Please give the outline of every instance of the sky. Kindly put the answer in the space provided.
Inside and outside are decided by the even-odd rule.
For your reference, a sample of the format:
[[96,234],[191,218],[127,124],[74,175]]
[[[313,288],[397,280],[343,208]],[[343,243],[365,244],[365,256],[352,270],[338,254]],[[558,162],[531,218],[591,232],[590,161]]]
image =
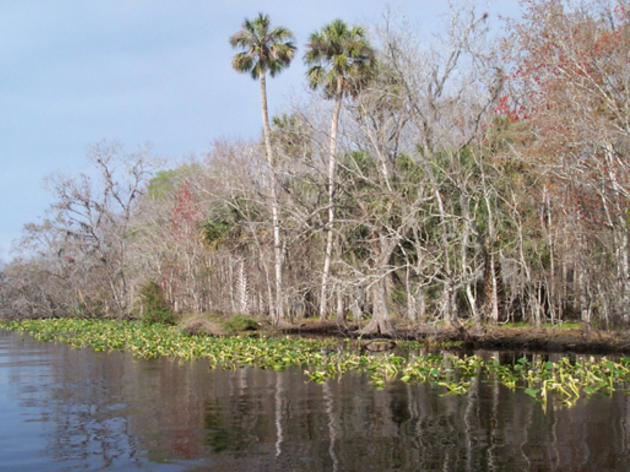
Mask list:
[[[149,143],[154,154],[173,166],[191,156],[204,156],[215,139],[256,138],[261,131],[259,86],[246,74],[238,74],[230,67],[234,51],[227,41],[246,17],[251,19],[260,11],[270,14],[273,25],[284,25],[294,32],[299,53],[289,69],[267,83],[271,115],[283,112],[293,100],[306,93],[305,67],[301,58],[309,35],[337,17],[351,24],[371,25],[382,19],[387,7],[419,27],[429,42],[435,39],[438,26],[447,19],[448,8],[445,0],[302,0],[290,2],[281,0],[0,0],[0,213],[0,263],[11,259],[11,248],[26,223],[40,221],[52,200],[43,183],[46,177],[58,172],[71,175],[86,170],[88,147],[104,140],[119,142],[130,153]],[[475,1],[498,24],[498,15],[517,16],[518,0]]]

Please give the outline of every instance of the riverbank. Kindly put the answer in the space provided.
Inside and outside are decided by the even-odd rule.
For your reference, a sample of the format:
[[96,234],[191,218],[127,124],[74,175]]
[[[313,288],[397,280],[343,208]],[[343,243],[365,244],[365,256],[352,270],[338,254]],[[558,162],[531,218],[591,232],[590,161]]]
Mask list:
[[381,338],[402,341],[416,341],[424,344],[428,347],[449,345],[468,350],[508,350],[557,353],[571,352],[585,354],[630,354],[630,330],[606,331],[595,329],[586,324],[569,323],[552,326],[544,325],[538,328],[530,325],[486,325],[479,327],[461,325],[457,327],[440,325],[423,325],[411,327],[403,324],[394,327],[392,334],[388,335],[368,336],[358,334],[360,326],[355,324],[344,325],[333,322],[318,322],[304,323],[296,327],[285,326],[279,330],[288,334],[358,338],[367,339]]
[[179,324],[184,331],[190,334],[203,333],[217,336],[252,330],[267,336],[290,335],[322,338],[353,339],[365,343],[372,340],[381,339],[397,342],[414,341],[420,343],[428,350],[449,348],[469,351],[482,350],[504,350],[526,352],[598,354],[630,354],[630,330],[599,330],[585,323],[569,322],[554,324],[543,324],[538,327],[522,323],[485,324],[480,326],[459,323],[455,326],[437,323],[411,324],[397,320],[392,323],[392,331],[388,334],[365,334],[362,329],[364,325],[357,323],[341,323],[336,321],[308,319],[295,323],[282,322],[276,326],[272,325],[268,319],[256,319],[240,316],[235,316],[228,320],[218,316],[195,314],[184,317]]
[[[292,324],[284,322],[277,326],[272,325],[268,320],[237,316],[227,319],[219,316],[195,314],[186,316],[174,327],[175,331],[191,336],[204,335],[220,338],[238,335],[277,338],[284,336],[310,338],[321,341],[338,342],[345,340],[357,341],[352,345],[361,348],[377,340],[392,341],[399,344],[412,341],[420,344],[427,351],[447,349],[467,351],[484,350],[504,350],[521,352],[594,354],[599,355],[611,354],[615,355],[630,354],[630,330],[599,330],[582,323],[545,324],[539,327],[523,324],[488,324],[480,326],[460,324],[456,327],[442,324],[411,325],[404,323],[394,323],[391,334],[361,334],[362,325],[355,323],[340,323],[333,321],[307,320]],[[13,323],[29,323],[36,320],[11,321],[0,319],[0,326]],[[107,323],[127,323],[121,320],[101,320]],[[82,320],[89,324],[100,320]]]

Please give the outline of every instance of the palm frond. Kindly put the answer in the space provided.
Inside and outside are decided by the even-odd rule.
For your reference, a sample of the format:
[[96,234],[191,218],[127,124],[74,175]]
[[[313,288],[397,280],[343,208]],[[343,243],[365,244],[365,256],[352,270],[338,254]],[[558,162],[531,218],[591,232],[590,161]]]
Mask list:
[[232,61],[232,65],[235,70],[239,72],[247,72],[251,70],[253,66],[254,59],[251,55],[244,52],[240,52],[234,56]]
[[327,25],[319,32],[311,33],[304,58],[305,63],[310,66],[308,73],[309,85],[313,88],[321,87],[326,97],[329,98],[336,95],[338,79],[342,81],[342,94],[353,96],[368,82],[373,75],[372,71],[376,65],[375,54],[366,38],[364,29],[359,26],[348,27],[342,20],[336,19]]
[[250,72],[253,79],[258,79],[263,74],[268,72],[273,76],[289,65],[295,54],[296,47],[293,43],[294,36],[290,30],[284,27],[276,27],[270,30],[270,20],[269,15],[260,12],[253,20],[245,19],[242,25],[242,29],[233,35],[230,39],[230,44],[235,48],[242,50],[233,57],[232,65],[238,72]]

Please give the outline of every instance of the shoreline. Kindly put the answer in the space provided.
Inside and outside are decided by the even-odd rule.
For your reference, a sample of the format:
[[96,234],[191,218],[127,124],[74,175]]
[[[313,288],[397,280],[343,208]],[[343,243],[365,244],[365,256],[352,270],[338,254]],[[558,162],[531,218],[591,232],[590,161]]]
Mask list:
[[[344,330],[335,323],[320,323],[292,328],[286,326],[225,336],[191,335],[183,333],[180,327],[161,324],[148,324],[135,321],[93,319],[93,320],[64,319],[8,321],[0,319],[0,329],[28,334],[39,340],[65,343],[74,348],[89,348],[96,352],[125,351],[143,359],[172,358],[183,361],[204,360],[212,368],[233,369],[249,367],[280,371],[290,367],[300,368],[307,379],[321,384],[351,372],[367,376],[370,384],[379,390],[396,381],[411,384],[427,383],[445,394],[463,395],[468,392],[473,378],[484,376],[503,385],[511,391],[522,390],[546,409],[549,394],[554,394],[563,406],[573,406],[583,397],[589,398],[598,393],[610,396],[619,389],[630,395],[630,358],[618,350],[619,359],[590,356],[563,356],[553,361],[549,355],[529,352],[503,363],[500,356],[465,352],[476,342],[501,343],[489,328],[478,334],[480,341],[476,341],[473,335],[460,326],[458,330],[432,327],[430,335],[422,343],[412,339],[403,342],[401,327],[396,331],[399,337],[391,339],[341,336]],[[576,336],[568,330],[561,346],[576,352],[581,347],[592,351],[597,347],[629,349],[624,343],[627,337],[608,333],[608,339],[595,343],[589,338],[584,338],[584,344],[567,343]],[[527,328],[502,328],[513,332],[508,338],[511,347],[527,345],[537,339],[537,333]],[[556,329],[542,338],[546,347],[555,346],[549,339],[549,334],[557,336],[561,330]],[[426,333],[416,329],[405,334],[417,339]],[[332,329],[336,331],[337,337],[321,336]],[[520,341],[516,334],[524,335],[525,330],[530,332]]]
[[481,327],[450,327],[430,325],[423,325],[415,327],[402,327],[394,328],[392,334],[358,335],[360,325],[354,324],[341,325],[334,322],[324,321],[293,327],[278,328],[283,334],[314,336],[327,336],[337,338],[370,339],[386,339],[396,341],[415,341],[439,347],[444,344],[458,343],[460,349],[469,351],[478,349],[489,350],[505,350],[535,352],[592,354],[630,354],[630,330],[604,331],[589,328],[581,328],[548,327],[485,325]]
[[[340,323],[336,321],[305,320],[299,323],[281,322],[280,326],[272,326],[267,319],[245,318],[235,327],[230,325],[231,320],[224,320],[224,327],[220,326],[214,319],[209,330],[186,331],[186,323],[173,326],[185,335],[198,334],[211,338],[222,338],[228,336],[254,336],[260,338],[274,338],[280,336],[301,337],[324,341],[335,341],[352,340],[358,347],[380,340],[402,343],[412,341],[422,344],[427,352],[442,350],[469,352],[477,350],[496,351],[513,351],[531,353],[567,353],[605,355],[630,355],[630,330],[599,330],[583,324],[569,323],[562,325],[545,325],[538,327],[527,325],[498,325],[490,324],[479,326],[458,325],[457,327],[435,324],[410,325],[403,322],[393,324],[392,332],[388,334],[364,334],[360,332],[362,325],[356,322]],[[43,320],[81,320],[76,318],[0,319],[0,328],[7,323]],[[84,320],[99,321],[124,322],[115,318],[96,318]]]

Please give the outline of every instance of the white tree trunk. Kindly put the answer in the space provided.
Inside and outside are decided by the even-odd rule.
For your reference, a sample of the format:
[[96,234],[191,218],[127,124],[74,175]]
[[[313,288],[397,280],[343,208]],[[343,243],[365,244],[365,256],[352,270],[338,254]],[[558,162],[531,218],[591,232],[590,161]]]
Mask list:
[[342,80],[340,77],[337,82],[337,90],[331,123],[328,175],[328,219],[326,227],[327,234],[325,255],[322,279],[320,299],[320,319],[325,319],[327,312],[327,301],[329,277],[333,246],[333,230],[335,213],[334,208],[335,180],[336,164],[336,153],[338,125],[343,96],[342,85]]
[[244,266],[244,261],[242,258],[239,262],[237,274],[237,294],[238,298],[239,312],[243,314],[249,314],[249,304],[247,282],[247,277]]
[[272,204],[272,219],[274,247],[275,300],[275,307],[269,307],[272,314],[272,320],[277,324],[280,320],[284,318],[282,280],[282,255],[280,237],[279,212],[276,184],[275,168],[273,160],[273,153],[271,143],[271,133],[268,114],[266,90],[266,77],[262,73],[259,78],[261,90],[261,104],[263,124],[263,131],[267,163],[269,167],[270,177],[270,189]]

